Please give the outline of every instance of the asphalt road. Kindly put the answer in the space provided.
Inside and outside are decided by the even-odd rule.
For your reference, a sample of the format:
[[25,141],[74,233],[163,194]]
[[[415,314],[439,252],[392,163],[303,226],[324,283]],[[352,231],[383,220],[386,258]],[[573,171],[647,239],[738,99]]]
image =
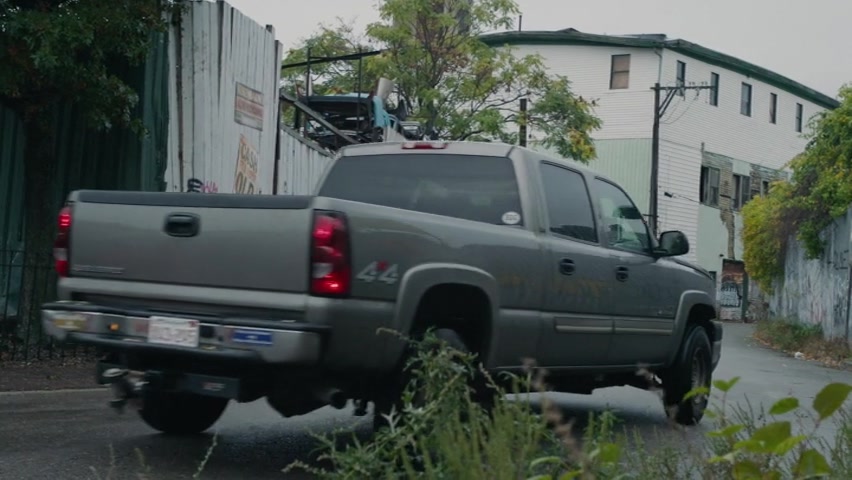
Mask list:
[[[369,437],[369,417],[353,417],[348,410],[339,411],[327,408],[302,417],[283,420],[262,401],[245,404],[232,404],[210,433],[193,438],[170,438],[156,434],[142,423],[132,411],[118,416],[106,406],[110,394],[103,390],[0,394],[0,479],[41,479],[138,478],[137,473],[148,472],[151,479],[191,478],[215,437],[217,443],[205,468],[204,478],[228,479],[249,478],[282,478],[281,469],[295,459],[310,460],[318,445],[311,433],[328,433],[341,428],[362,437]],[[714,378],[742,377],[731,398],[734,403],[748,398],[752,405],[768,407],[776,400],[789,395],[797,396],[806,406],[825,384],[834,381],[852,382],[852,372],[829,369],[810,362],[795,359],[760,347],[750,340],[751,326],[727,323],[722,358]],[[675,432],[667,420],[658,398],[651,393],[625,387],[600,390],[589,396],[559,394],[554,396],[567,414],[585,418],[590,413],[611,409],[630,427],[638,429],[648,442],[663,437],[684,444],[696,444],[701,441],[701,434],[710,428],[709,422],[685,432]],[[820,435],[831,436],[834,432],[833,425],[827,424],[820,429]],[[287,478],[308,478],[304,475],[291,475]]]

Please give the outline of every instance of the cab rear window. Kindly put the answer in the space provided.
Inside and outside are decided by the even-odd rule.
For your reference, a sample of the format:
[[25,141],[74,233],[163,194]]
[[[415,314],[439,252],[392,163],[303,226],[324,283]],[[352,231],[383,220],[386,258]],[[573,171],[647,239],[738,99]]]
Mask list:
[[319,192],[320,196],[360,202],[493,224],[522,225],[521,206],[517,181],[512,161],[505,157],[438,154],[388,154],[386,155],[341,157],[331,170]]

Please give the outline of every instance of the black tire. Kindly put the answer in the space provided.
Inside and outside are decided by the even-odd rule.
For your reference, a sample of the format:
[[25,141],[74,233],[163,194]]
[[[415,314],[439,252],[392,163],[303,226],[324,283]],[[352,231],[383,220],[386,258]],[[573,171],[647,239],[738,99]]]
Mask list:
[[674,365],[663,376],[664,401],[667,411],[673,412],[673,418],[678,424],[690,426],[698,424],[703,417],[709,402],[709,395],[697,395],[684,401],[684,396],[694,389],[700,386],[710,389],[712,380],[712,347],[706,330],[699,325],[690,325],[686,334]]
[[[398,412],[402,407],[401,398],[404,390],[412,379],[412,374],[410,370],[405,370],[398,375],[382,397],[375,402],[373,425],[375,432],[388,424],[383,415],[388,414],[395,406]],[[480,365],[478,361],[475,365],[477,369],[470,385],[473,391],[472,396],[473,400],[487,410],[493,406],[496,393],[489,383],[487,378],[479,369]],[[443,328],[434,330],[433,334],[435,338],[446,343],[448,347],[466,354],[470,353],[470,349],[459,334],[455,330]],[[413,350],[407,349],[403,359],[403,367],[407,364],[410,356],[414,354]],[[420,399],[415,398],[414,404]]]
[[139,412],[140,416],[148,426],[163,433],[184,435],[201,433],[209,428],[220,418],[228,403],[229,399],[197,395],[189,393],[177,392],[150,391],[145,393],[143,397],[143,405]]

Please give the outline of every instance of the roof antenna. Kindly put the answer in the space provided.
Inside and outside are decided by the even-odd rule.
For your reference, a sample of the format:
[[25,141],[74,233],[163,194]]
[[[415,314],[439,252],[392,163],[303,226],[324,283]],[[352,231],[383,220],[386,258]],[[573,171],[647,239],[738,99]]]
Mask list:
[[523,15],[519,15],[518,24],[518,30],[519,32],[522,31],[522,23]]

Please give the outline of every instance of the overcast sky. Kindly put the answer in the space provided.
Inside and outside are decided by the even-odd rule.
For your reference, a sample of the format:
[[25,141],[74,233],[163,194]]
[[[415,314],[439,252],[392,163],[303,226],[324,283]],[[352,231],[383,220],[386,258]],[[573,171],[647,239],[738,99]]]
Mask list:
[[[852,81],[852,29],[849,25],[852,14],[852,0],[536,0],[516,0],[523,11],[523,30],[554,30],[572,27],[584,32],[613,34],[664,33],[673,38],[681,38],[742,59],[777,72],[834,97],[842,84]],[[273,24],[277,38],[289,49],[314,32],[320,23],[335,24],[335,16],[362,26],[378,19],[376,8],[377,0],[226,0],[232,5],[262,25]]]

